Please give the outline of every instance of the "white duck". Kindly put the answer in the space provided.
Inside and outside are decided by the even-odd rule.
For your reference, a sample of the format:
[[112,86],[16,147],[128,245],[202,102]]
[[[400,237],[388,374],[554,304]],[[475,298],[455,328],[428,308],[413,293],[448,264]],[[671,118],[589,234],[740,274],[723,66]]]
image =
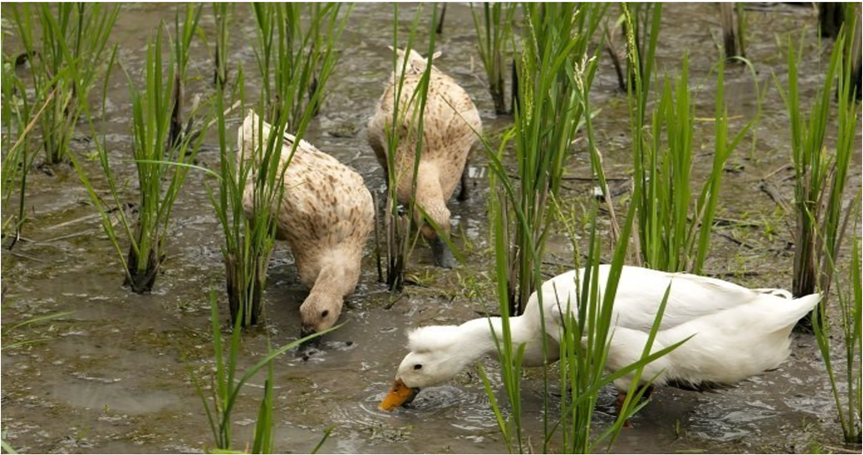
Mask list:
[[[331,156],[320,151],[306,141],[300,140],[284,176],[284,192],[278,212],[277,238],[287,241],[294,256],[302,283],[311,290],[300,309],[303,335],[324,330],[334,325],[341,312],[344,297],[354,291],[359,280],[363,248],[374,224],[374,207],[372,198],[361,176]],[[270,133],[271,127],[250,110],[238,132],[238,142],[243,157],[250,159],[259,135],[257,129],[260,123],[264,142]],[[243,203],[247,217],[252,217],[254,208],[254,186],[246,185]],[[284,133],[281,163],[286,161],[296,140],[292,134]]]
[[[787,291],[775,289],[749,289],[721,280],[682,273],[670,273],[625,265],[622,270],[612,314],[614,327],[606,367],[613,372],[639,360],[667,287],[671,284],[669,299],[651,352],[692,337],[676,349],[645,367],[642,378],[656,378],[654,385],[670,384],[686,388],[702,388],[729,385],[778,366],[789,356],[790,333],[796,322],[815,307],[820,300],[819,293],[793,300]],[[477,318],[458,326],[431,326],[416,329],[409,333],[409,352],[400,364],[393,388],[379,406],[384,410],[392,410],[410,401],[420,389],[445,382],[485,355],[498,353],[492,331],[501,336],[501,318]],[[545,282],[542,288],[549,361],[557,360],[562,327],[562,308],[576,307],[575,271],[570,271]],[[539,366],[543,364],[541,324],[537,293],[533,293],[522,316],[509,318],[514,346],[525,343],[524,366]],[[600,288],[602,293],[611,267],[604,264],[598,268]],[[632,376],[625,376],[614,382],[620,391],[628,391]]]

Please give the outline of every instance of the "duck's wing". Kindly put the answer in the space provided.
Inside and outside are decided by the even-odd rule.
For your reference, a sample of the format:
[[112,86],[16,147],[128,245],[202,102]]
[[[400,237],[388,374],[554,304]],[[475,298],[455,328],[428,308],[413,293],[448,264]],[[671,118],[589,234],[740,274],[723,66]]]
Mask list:
[[[671,273],[636,267],[625,266],[622,270],[614,301],[614,323],[619,326],[647,332],[651,328],[666,290],[671,286],[668,300],[660,329],[665,330],[702,317],[740,306],[751,304],[766,294],[721,280],[684,273]],[[575,271],[570,271],[547,281],[542,288],[547,324],[555,319],[559,321],[568,308],[573,312],[577,307],[577,287]],[[603,294],[610,270],[609,265],[602,265],[597,270],[601,291]],[[533,317],[538,321],[538,311],[535,307],[537,298],[535,293],[526,311],[536,313]],[[578,271],[579,284],[583,278],[583,269]]]
[[614,311],[619,325],[638,330],[649,331],[666,291],[670,285],[669,297],[660,327],[665,330],[696,319],[730,309],[751,304],[765,295],[722,280],[683,273],[670,273],[635,267],[624,267],[616,294]]

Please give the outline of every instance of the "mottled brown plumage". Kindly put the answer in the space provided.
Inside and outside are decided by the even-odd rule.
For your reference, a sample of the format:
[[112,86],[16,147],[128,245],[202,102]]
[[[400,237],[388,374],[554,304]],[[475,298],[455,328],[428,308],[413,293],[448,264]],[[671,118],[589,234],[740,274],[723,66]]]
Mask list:
[[[424,114],[423,143],[417,176],[416,203],[421,206],[438,227],[448,235],[450,230],[450,213],[446,204],[466,170],[466,164],[470,150],[482,128],[479,112],[466,92],[450,77],[433,66],[431,72],[426,106]],[[397,64],[397,71],[392,74],[375,112],[368,125],[368,140],[385,172],[387,168],[387,132],[394,124],[399,130],[399,141],[394,160],[395,174],[397,185],[398,202],[405,205],[410,204],[414,165],[418,137],[415,112],[419,107],[419,102],[413,97],[429,61],[412,50],[406,56],[402,50],[397,50],[401,60]],[[403,58],[407,58],[402,92],[399,100],[397,121],[393,120],[395,102]],[[434,231],[428,226],[423,226],[423,234],[428,240],[440,243]],[[420,214],[417,210],[414,215],[416,221],[420,222]],[[466,188],[463,184],[462,196],[466,196]]]
[[[300,308],[304,331],[320,331],[329,328],[339,319],[344,297],[354,291],[359,279],[363,246],[374,224],[374,208],[372,198],[360,175],[308,143],[301,140],[285,173],[284,193],[278,213],[277,238],[287,241],[294,256],[302,283],[312,290]],[[251,158],[258,136],[259,116],[250,111],[238,133],[238,143],[244,157]],[[248,217],[253,215],[253,186],[247,185],[244,195],[244,208]],[[296,138],[285,132],[282,153],[282,164],[286,162]],[[263,123],[263,141],[269,136],[270,125]]]

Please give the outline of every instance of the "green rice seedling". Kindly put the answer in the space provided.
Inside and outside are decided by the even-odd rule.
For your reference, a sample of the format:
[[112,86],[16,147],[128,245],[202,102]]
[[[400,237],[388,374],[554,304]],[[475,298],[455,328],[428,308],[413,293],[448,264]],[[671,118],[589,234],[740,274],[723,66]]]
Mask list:
[[[621,91],[628,91],[628,86],[635,83],[634,74],[639,74],[643,84],[649,85],[651,81],[650,75],[652,71],[653,58],[646,58],[645,52],[651,55],[654,51],[659,31],[659,21],[661,17],[661,3],[620,3],[621,14],[617,18],[612,28],[605,27],[605,46],[614,66]],[[622,26],[625,40],[626,75],[617,50],[614,41],[615,31]]]
[[512,43],[512,24],[517,6],[511,3],[491,2],[483,2],[483,19],[482,23],[473,4],[471,4],[471,11],[478,42],[478,50],[488,79],[489,91],[495,106],[495,114],[500,115],[507,114],[504,77],[505,71],[505,64],[508,60],[507,46]]
[[181,25],[179,12],[175,15],[174,34],[173,40],[175,69],[172,95],[173,101],[169,134],[169,144],[175,148],[179,143],[183,134],[188,134],[191,126],[191,119],[185,132],[182,117],[184,101],[184,88],[187,77],[187,71],[189,59],[189,49],[191,45],[191,41],[198,29],[198,24],[203,7],[202,3],[196,7],[191,3],[187,3],[183,20]]
[[[578,99],[578,93],[588,93],[594,77],[596,52],[589,50],[589,44],[597,29],[606,7],[602,5],[544,5],[526,4],[522,7],[526,23],[519,75],[521,106],[515,110],[513,130],[510,134],[515,143],[515,157],[518,169],[518,192],[510,197],[506,204],[524,214],[526,221],[521,222],[509,217],[507,232],[510,237],[510,278],[515,281],[509,284],[511,314],[516,315],[521,313],[535,287],[538,274],[538,261],[543,255],[544,245],[553,221],[548,208],[550,200],[558,195],[566,161],[571,153],[575,133],[585,116],[584,104]],[[583,69],[582,88],[577,87],[571,75],[574,69]]]
[[2,205],[7,208],[12,205],[14,194],[18,196],[18,212],[7,211],[7,215],[2,220],[2,236],[4,240],[11,235],[12,239],[8,246],[10,250],[18,239],[21,227],[25,221],[24,213],[27,179],[30,168],[36,154],[32,152],[29,137],[35,122],[44,110],[44,106],[39,112],[33,115],[26,96],[26,88],[15,72],[15,62],[3,53],[2,60],[2,120],[3,134],[2,141],[4,153],[2,161]]
[[[385,125],[387,162],[387,198],[383,217],[386,231],[386,247],[387,255],[386,282],[391,291],[401,291],[405,281],[405,268],[413,247],[418,239],[420,233],[418,228],[413,241],[409,239],[413,224],[413,217],[399,213],[397,168],[395,161],[401,137],[403,133],[397,125],[409,125],[410,134],[417,139],[414,153],[412,189],[408,212],[412,214],[417,210],[421,212],[424,218],[454,252],[453,246],[449,240],[415,202],[417,183],[418,169],[422,153],[425,110],[433,62],[436,34],[434,29],[437,19],[437,4],[433,4],[433,12],[429,28],[429,42],[427,52],[428,64],[419,82],[411,93],[405,92],[408,58],[399,59],[396,50],[400,48],[398,36],[399,10],[398,4],[394,4],[392,65],[395,76],[394,82],[393,125]],[[405,55],[409,54],[413,48],[422,11],[422,5],[416,10],[404,51]],[[408,100],[406,107],[402,106],[404,98]]]
[[[688,58],[685,54],[680,73],[676,79],[665,77],[653,112],[649,138],[645,132],[649,82],[641,78],[641,74],[633,74],[634,83],[629,90],[630,115],[633,140],[634,184],[639,190],[640,198],[631,200],[638,206],[636,241],[639,246],[640,258],[644,266],[660,270],[701,272],[709,248],[711,231],[725,162],[736,147],[760,117],[760,110],[733,138],[728,138],[726,108],[724,98],[724,59],[720,59],[717,69],[717,86],[715,98],[715,147],[711,172],[696,199],[691,190],[693,164],[694,107],[691,102],[688,68]],[[643,67],[646,74],[650,73],[653,63],[636,63],[635,67]],[[654,59],[654,42],[646,51],[645,58]],[[627,24],[632,20],[627,8],[623,6]],[[661,6],[654,8],[655,18],[661,13]],[[650,35],[658,35],[658,18],[657,27]],[[634,26],[627,25],[628,30],[635,30]],[[635,40],[631,33],[628,40]]]
[[214,84],[221,84],[223,87],[228,81],[228,53],[231,19],[234,9],[234,3],[224,2],[214,2],[212,5],[213,15],[215,19],[216,27],[216,32],[214,56]]
[[[295,341],[276,349],[269,349],[268,353],[240,376],[239,368],[241,335],[241,322],[239,318],[234,319],[233,328],[228,346],[224,346],[215,291],[211,291],[210,296],[212,335],[212,340],[215,359],[215,368],[209,395],[205,391],[205,386],[197,375],[191,374],[192,381],[203,404],[209,425],[213,435],[215,447],[220,452],[233,450],[232,418],[234,409],[241,399],[240,393],[244,386],[262,369],[267,368],[267,377],[265,381],[263,397],[258,412],[252,444],[252,453],[274,453],[272,428],[274,398],[273,394],[274,372],[273,362],[277,357],[307,341],[336,329],[341,326],[334,327]],[[312,453],[318,450],[329,435],[331,430],[327,430],[322,440]]]
[[[861,423],[860,410],[863,403],[863,372],[860,359],[863,317],[863,300],[861,278],[861,240],[854,234],[849,275],[849,280],[843,285],[837,278],[838,316],[838,324],[829,317],[824,306],[816,308],[817,316],[812,318],[812,326],[828,375],[840,425],[843,433],[845,442],[851,444],[861,444]],[[835,368],[833,363],[834,355],[831,349],[831,342],[834,338],[832,328],[835,324],[839,327],[843,348],[840,352],[839,359],[844,364],[844,388],[839,381],[838,376],[843,373],[840,369]],[[850,216],[854,214],[854,233],[858,232],[860,215],[860,192],[858,191],[854,210],[848,210],[843,225],[843,231],[847,226]]]
[[[39,121],[46,161],[50,164],[60,163],[64,158],[82,111],[82,104],[87,104],[90,91],[106,72],[105,64],[111,52],[108,46],[108,41],[119,11],[119,5],[109,6],[97,3],[63,3],[52,5],[46,3],[37,5],[22,3],[11,6],[12,18],[17,34],[23,45],[30,64],[34,97],[30,105],[42,105],[51,96],[51,102]],[[42,39],[37,42],[37,35]]]
[[[824,292],[824,298],[819,305],[826,305],[834,269],[832,262],[838,255],[841,240],[840,219],[850,160],[854,150],[855,133],[858,128],[859,107],[854,103],[851,46],[845,46],[847,38],[857,25],[855,19],[845,24],[850,27],[840,32],[836,40],[827,69],[824,83],[807,114],[803,113],[799,95],[797,62],[802,59],[803,45],[796,50],[789,38],[787,91],[777,82],[777,86],[789,112],[793,159],[795,170],[795,193],[794,206],[796,219],[794,269],[792,292],[795,296],[807,295],[819,289]],[[826,138],[834,80],[837,88],[837,137],[832,153],[828,148]]]
[[[307,106],[312,106],[312,114],[316,113],[323,100],[326,83],[339,57],[334,47],[344,28],[352,10],[352,4],[339,18],[343,4],[335,2],[321,4],[283,3],[256,3],[252,5],[257,27],[257,37],[256,58],[263,81],[262,87],[267,106],[265,119],[278,119],[282,105],[289,110],[288,131],[294,132],[301,121]],[[308,102],[303,97],[299,93],[308,94]],[[291,102],[285,103],[284,98],[289,98]]]
[[745,14],[742,3],[737,2],[735,3],[720,3],[720,21],[723,32],[723,54],[726,58],[737,57],[745,57],[745,42],[743,34],[745,33]]
[[[146,63],[143,71],[144,83],[143,91],[133,82],[128,74],[132,108],[133,157],[137,173],[139,191],[136,218],[129,212],[129,204],[124,201],[109,162],[108,153],[103,140],[94,132],[94,143],[100,165],[109,186],[110,202],[103,201],[93,188],[82,166],[72,157],[73,165],[89,193],[92,201],[99,211],[104,229],[121,258],[125,274],[124,283],[137,293],[145,293],[151,290],[165,257],[166,242],[170,235],[170,222],[172,209],[190,168],[186,166],[193,161],[203,138],[203,133],[194,138],[186,134],[175,147],[171,144],[169,134],[173,111],[175,74],[179,65],[173,48],[170,53],[169,63],[164,65],[162,53],[163,45],[162,25],[155,36],[148,44]],[[118,234],[124,236],[129,244],[127,256],[123,256]],[[92,116],[87,109],[86,115],[92,126]],[[109,63],[113,65],[114,53]],[[115,228],[115,216],[119,225]]]

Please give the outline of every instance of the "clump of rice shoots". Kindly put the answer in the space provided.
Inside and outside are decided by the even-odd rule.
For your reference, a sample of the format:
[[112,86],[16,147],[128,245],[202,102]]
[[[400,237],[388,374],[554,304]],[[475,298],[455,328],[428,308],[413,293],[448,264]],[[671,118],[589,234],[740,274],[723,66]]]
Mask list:
[[[760,111],[732,138],[728,138],[727,113],[724,97],[724,59],[720,59],[716,69],[717,75],[714,126],[715,133],[713,161],[710,173],[696,198],[691,190],[694,161],[693,144],[695,113],[690,94],[688,56],[684,55],[681,72],[676,78],[664,77],[653,112],[648,137],[646,133],[649,80],[653,65],[655,41],[651,40],[644,56],[652,62],[641,63],[635,54],[632,68],[643,68],[643,73],[631,73],[633,82],[629,89],[630,116],[633,140],[634,184],[641,197],[631,199],[637,206],[637,233],[635,237],[641,262],[644,267],[675,272],[684,270],[700,274],[707,256],[724,166],[733,151],[760,118]],[[651,31],[652,38],[658,35],[658,18],[661,13],[661,4],[654,7],[655,29]],[[632,16],[624,5],[627,30],[636,30],[631,24]],[[636,39],[633,32],[627,37],[631,44]],[[760,94],[757,103],[760,107]]]
[[[796,50],[790,38],[788,48],[788,70],[787,92],[777,80],[777,86],[789,112],[793,162],[795,169],[795,185],[794,208],[796,221],[792,294],[797,297],[820,291],[825,295],[818,307],[827,305],[835,266],[833,262],[838,255],[843,232],[839,227],[851,156],[854,152],[855,133],[858,129],[859,107],[853,100],[853,58],[850,54],[851,46],[846,46],[846,40],[857,25],[856,19],[848,23],[849,27],[838,34],[828,65],[825,80],[807,114],[800,103],[797,62],[802,59],[803,44]],[[833,147],[828,146],[826,139],[832,97],[836,83],[836,108],[837,130],[836,141]],[[807,326],[812,324],[807,318],[801,323]]]
[[214,84],[221,84],[223,87],[228,81],[228,52],[231,20],[234,10],[234,3],[222,2],[214,2],[212,5],[213,14],[216,26],[216,31],[214,55]]
[[33,93],[32,106],[48,105],[39,123],[46,164],[58,164],[67,157],[67,150],[82,112],[82,104],[87,104],[90,91],[107,73],[106,63],[112,53],[108,45],[108,41],[119,12],[119,5],[110,6],[98,3],[69,3],[53,4],[43,3],[38,5],[25,3],[11,5],[12,20],[30,65]]
[[508,60],[508,48],[512,43],[512,25],[517,6],[516,4],[496,2],[484,2],[482,9],[482,20],[471,2],[471,11],[478,42],[477,46],[488,80],[488,89],[493,101],[496,115],[504,115],[511,112],[507,110],[504,77],[506,70],[505,64]]
[[[191,379],[202,402],[213,437],[216,453],[235,453],[232,429],[233,410],[241,399],[240,393],[245,385],[262,369],[267,368],[267,377],[264,384],[263,393],[256,420],[253,441],[244,445],[248,449],[251,444],[252,453],[277,453],[285,449],[279,450],[273,446],[274,398],[274,362],[277,357],[307,341],[336,329],[341,326],[334,327],[295,341],[276,349],[269,348],[266,355],[240,375],[238,368],[240,356],[241,331],[240,320],[235,318],[229,344],[224,347],[217,301],[215,292],[210,293],[212,340],[215,362],[215,370],[212,374],[209,394],[205,392],[206,387],[196,373],[190,374]],[[322,439],[310,453],[316,453],[332,431],[327,428]]]
[[202,5],[195,6],[191,3],[187,3],[181,26],[179,11],[175,16],[174,33],[174,60],[176,64],[172,94],[173,100],[173,105],[171,113],[171,121],[169,133],[169,142],[172,147],[176,147],[184,134],[187,135],[191,133],[192,120],[190,119],[187,125],[183,124],[182,118],[184,107],[184,89],[187,76],[188,63],[190,56],[189,51],[193,37],[197,31],[202,9]]
[[[589,50],[589,44],[597,29],[606,6],[567,5],[523,5],[526,26],[518,78],[521,104],[514,110],[514,127],[508,134],[515,141],[515,159],[517,164],[518,186],[511,182],[515,192],[507,198],[506,204],[524,216],[524,221],[517,220],[508,213],[505,221],[510,251],[509,268],[510,314],[520,315],[537,283],[538,267],[553,220],[548,208],[550,200],[558,196],[566,162],[572,154],[572,145],[576,131],[587,115],[578,97],[578,92],[589,92],[597,68],[589,61],[596,58],[596,52]],[[571,75],[572,70],[584,67],[585,73],[581,80],[583,88],[577,87]],[[507,187],[508,176],[500,175],[494,178]],[[501,186],[492,186],[494,192]]]
[[[172,143],[170,135],[175,100],[174,86],[181,62],[174,48],[170,48],[168,64],[163,61],[163,25],[160,24],[155,36],[149,41],[143,75],[143,87],[139,87],[128,74],[132,117],[133,154],[139,187],[137,205],[126,202],[121,194],[117,178],[109,162],[105,140],[94,131],[93,140],[98,160],[109,187],[110,201],[104,201],[94,190],[83,168],[73,156],[72,161],[79,176],[101,216],[103,228],[120,256],[125,273],[124,283],[137,293],[146,293],[152,289],[166,256],[167,241],[171,236],[171,216],[173,207],[203,139],[203,131],[197,135],[183,135],[176,144]],[[129,244],[127,255],[123,255],[119,239],[122,235]],[[92,118],[88,109],[86,114],[92,128]],[[109,62],[113,64],[115,53]]]
[[[860,410],[863,405],[863,371],[860,358],[863,320],[863,282],[861,282],[861,240],[854,234],[850,268],[844,284],[837,275],[836,293],[838,298],[837,313],[838,322],[828,316],[825,306],[816,307],[817,317],[812,318],[813,329],[828,375],[840,425],[843,433],[845,444],[861,444],[861,421]],[[842,229],[846,228],[852,213],[854,217],[853,233],[859,232],[860,209],[860,192],[858,191],[854,210],[849,210],[845,217]],[[834,339],[841,340],[842,348],[839,352],[838,359],[842,364],[840,368],[833,366],[834,355],[831,348]],[[839,337],[834,338],[832,328],[839,325]],[[844,378],[844,385],[839,381]]]
[[733,3],[720,3],[720,21],[723,33],[723,53],[726,58],[738,57],[745,58],[745,45],[746,17],[742,2],[735,2]]
[[[337,1],[320,4],[285,3],[258,3],[251,5],[256,22],[257,36],[256,59],[263,78],[262,88],[267,105],[265,118],[271,120],[279,118],[281,108],[289,108],[288,131],[294,133],[300,123],[307,107],[311,106],[312,115],[317,113],[323,101],[329,73],[338,60],[338,53],[334,51],[334,45],[345,26],[353,7],[349,6],[343,13],[343,5]],[[308,96],[307,100],[292,93],[301,88],[301,93]]]
[[36,155],[31,144],[30,136],[36,123],[48,104],[52,101],[54,95],[49,95],[46,102],[34,114],[25,93],[26,87],[21,79],[17,77],[14,60],[2,55],[2,143],[5,154],[2,159],[2,205],[8,208],[13,206],[15,196],[17,196],[17,211],[8,209],[2,221],[2,239],[11,238],[7,246],[11,251],[19,238],[22,226],[25,222],[25,200],[27,184],[27,177]]

